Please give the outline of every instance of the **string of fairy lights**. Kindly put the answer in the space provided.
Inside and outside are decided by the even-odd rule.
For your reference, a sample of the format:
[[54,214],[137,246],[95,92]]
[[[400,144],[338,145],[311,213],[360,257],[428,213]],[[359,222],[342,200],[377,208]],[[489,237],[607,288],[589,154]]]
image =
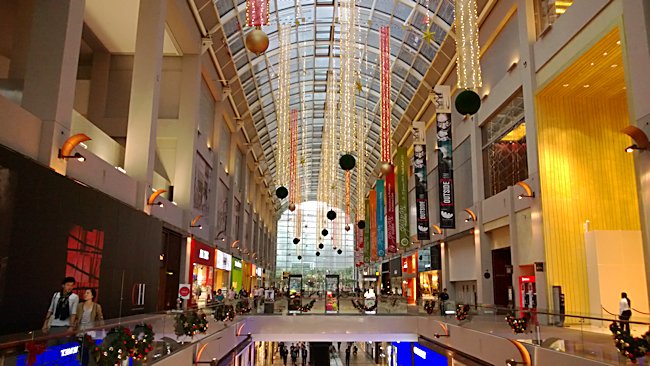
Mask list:
[[289,135],[290,111],[290,52],[291,44],[290,40],[291,28],[289,25],[280,25],[278,29],[279,35],[279,61],[277,107],[276,109],[277,117],[277,137],[278,141],[277,156],[277,178],[279,186],[286,186],[289,182],[289,175],[288,168],[289,163],[288,154],[290,150]]
[[482,81],[480,63],[479,30],[478,25],[476,0],[456,0],[455,4],[456,14],[456,22],[457,34],[456,38],[457,54],[457,67],[458,87],[464,89],[473,89],[482,87]]

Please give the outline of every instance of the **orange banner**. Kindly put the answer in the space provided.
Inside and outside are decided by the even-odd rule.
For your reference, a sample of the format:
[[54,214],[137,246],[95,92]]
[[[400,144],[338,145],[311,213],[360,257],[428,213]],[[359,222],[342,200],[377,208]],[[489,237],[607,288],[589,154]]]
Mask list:
[[371,260],[373,262],[378,260],[378,250],[377,245],[378,241],[377,232],[377,222],[376,211],[377,207],[376,196],[376,190],[372,189],[369,193],[369,203],[370,209],[369,213],[370,221],[370,246]]

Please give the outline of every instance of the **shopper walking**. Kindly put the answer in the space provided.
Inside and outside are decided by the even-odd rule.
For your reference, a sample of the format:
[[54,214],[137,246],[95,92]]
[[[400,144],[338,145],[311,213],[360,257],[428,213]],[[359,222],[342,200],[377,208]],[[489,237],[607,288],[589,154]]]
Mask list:
[[281,343],[280,348],[280,355],[283,362],[283,365],[285,366],[287,365],[288,351],[285,345]]
[[305,345],[303,343],[301,346],[301,352],[302,366],[306,366],[307,365],[308,355],[308,351]]
[[43,333],[62,333],[66,331],[72,331],[76,321],[79,298],[76,294],[72,293],[76,280],[72,277],[65,277],[61,283],[62,290],[56,292],[52,297],[45,319],[42,329]]
[[347,346],[349,347],[346,348],[345,357],[346,366],[348,366],[350,365],[351,347]]
[[103,314],[101,305],[94,301],[96,297],[96,289],[87,289],[84,293],[84,302],[80,303],[77,308],[76,314],[79,314],[76,324],[76,328],[82,330],[94,327],[101,324],[103,321]]
[[621,299],[619,303],[619,319],[621,320],[620,325],[621,330],[629,335],[630,333],[630,326],[629,321],[631,317],[632,313],[631,308],[631,300],[628,298],[627,293],[623,292],[621,294]]
[[290,353],[292,362],[292,366],[297,366],[298,350],[298,348],[292,345],[291,347],[291,351]]
[[442,294],[441,292],[439,296],[440,302],[440,306],[441,316],[445,317],[446,315],[446,303],[449,299],[449,295],[447,292],[447,288],[444,288]]

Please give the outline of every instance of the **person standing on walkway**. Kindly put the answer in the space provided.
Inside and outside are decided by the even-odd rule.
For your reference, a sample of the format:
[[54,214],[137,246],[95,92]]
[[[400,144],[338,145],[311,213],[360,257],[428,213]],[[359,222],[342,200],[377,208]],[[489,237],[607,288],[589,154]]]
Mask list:
[[298,350],[298,348],[297,347],[292,345],[290,353],[292,362],[292,366],[297,366]]
[[302,366],[306,366],[307,365],[308,353],[307,346],[306,348],[305,344],[302,344],[301,347],[301,352]]
[[65,277],[61,283],[62,289],[54,293],[51,300],[42,329],[43,333],[62,333],[68,331],[72,331],[76,321],[79,299],[78,295],[71,293],[74,287],[76,282],[73,277]]
[[281,358],[283,362],[283,365],[286,366],[287,364],[288,352],[286,346],[283,344],[280,345],[280,350],[279,350]]
[[445,317],[446,315],[446,301],[450,300],[449,299],[449,296],[447,292],[447,288],[444,288],[442,293],[440,293],[439,300],[440,298],[440,302],[441,316]]
[[349,366],[350,364],[350,362],[351,350],[349,346],[346,348],[345,357],[346,366]]
[[621,294],[621,299],[619,305],[619,319],[623,321],[619,323],[621,330],[629,335],[630,333],[630,327],[629,320],[632,314],[631,307],[631,300],[627,297],[627,293],[623,292]]

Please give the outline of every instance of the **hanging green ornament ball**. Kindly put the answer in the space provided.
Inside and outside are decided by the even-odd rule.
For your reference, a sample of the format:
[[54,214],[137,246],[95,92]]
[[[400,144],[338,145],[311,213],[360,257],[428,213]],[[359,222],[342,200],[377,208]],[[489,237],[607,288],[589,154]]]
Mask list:
[[345,154],[341,156],[339,160],[339,164],[342,169],[346,171],[352,170],[355,166],[356,165],[356,161],[353,155],[349,154]]
[[315,255],[318,256],[320,256],[320,252],[318,251],[316,251]]
[[357,225],[358,228],[362,230],[365,228],[365,220],[360,220]]
[[302,260],[302,256],[300,255],[297,256],[298,260]]
[[456,96],[455,102],[455,106],[457,111],[462,115],[473,115],[477,113],[481,106],[481,99],[479,95],[475,92],[469,89],[465,89]]
[[328,235],[328,231],[327,229],[323,229],[321,232],[322,236],[326,236]]
[[343,251],[340,249],[338,249],[337,252],[340,256],[341,255]]
[[288,195],[288,191],[286,187],[282,186],[281,186],[276,189],[276,195],[279,199],[283,199],[287,197]]
[[333,210],[331,210],[327,212],[327,218],[331,221],[333,221],[337,216],[336,212]]
[[322,243],[321,242],[318,246],[319,249],[323,249],[324,248],[324,244]]
[[300,241],[300,239],[298,238],[294,238],[293,240],[293,244],[298,244]]

